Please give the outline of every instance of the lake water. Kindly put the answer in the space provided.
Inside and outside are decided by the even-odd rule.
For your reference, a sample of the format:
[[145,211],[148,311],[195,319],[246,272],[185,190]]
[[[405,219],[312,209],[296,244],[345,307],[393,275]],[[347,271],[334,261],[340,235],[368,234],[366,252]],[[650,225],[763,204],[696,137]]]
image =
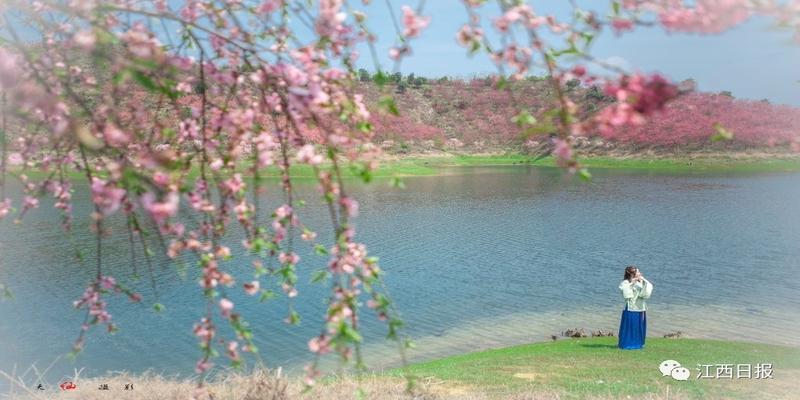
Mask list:
[[[407,323],[406,333],[417,343],[410,360],[422,360],[474,350],[549,339],[550,335],[574,327],[616,331],[622,304],[617,287],[626,264],[636,264],[656,287],[647,312],[651,337],[680,329],[691,337],[732,339],[800,346],[800,174],[716,175],[674,175],[629,171],[595,170],[593,184],[582,183],[553,168],[515,167],[456,168],[451,175],[407,178],[405,189],[390,188],[385,180],[349,188],[362,205],[356,224],[358,236],[381,261],[389,291]],[[70,239],[60,230],[58,215],[47,200],[18,226],[7,220],[0,223],[0,279],[14,292],[15,300],[0,303],[0,370],[20,372],[34,364],[41,370],[54,363],[47,376],[52,381],[83,367],[83,376],[122,370],[138,373],[147,370],[191,376],[199,351],[190,327],[204,312],[205,303],[196,282],[197,268],[189,264],[183,278],[174,264],[157,262],[154,273],[160,300],[167,308],[161,315],[150,311],[154,296],[144,263],[137,266],[143,279],[130,283],[146,297],[142,304],[131,304],[124,298],[111,299],[109,307],[121,331],[111,336],[98,327],[90,330],[85,351],[73,362],[65,359],[85,314],[70,307],[94,274],[92,257],[81,263],[73,257],[76,245],[92,256],[94,241],[85,224],[90,208],[86,194],[76,193],[76,234]],[[312,358],[305,343],[322,327],[324,287],[308,283],[312,271],[325,267],[326,259],[314,255],[300,243],[301,284],[296,306],[303,319],[299,327],[285,326],[286,302],[281,298],[265,303],[234,293],[237,309],[251,322],[265,362],[295,371]],[[385,327],[368,314],[363,317],[368,365],[376,369],[398,364],[397,348],[381,340]],[[113,236],[107,240],[106,272],[125,281],[133,273],[123,220],[113,220]],[[305,223],[325,233],[327,218],[312,184],[300,184],[298,190],[309,203],[303,210]],[[249,260],[239,256],[225,266],[242,280],[249,278]]]

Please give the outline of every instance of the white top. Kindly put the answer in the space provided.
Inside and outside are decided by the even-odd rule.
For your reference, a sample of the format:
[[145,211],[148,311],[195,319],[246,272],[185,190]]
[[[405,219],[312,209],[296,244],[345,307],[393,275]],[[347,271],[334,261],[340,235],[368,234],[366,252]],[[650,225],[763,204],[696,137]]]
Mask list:
[[628,311],[646,311],[646,299],[650,298],[653,290],[653,286],[650,282],[643,278],[642,277],[643,282],[638,282],[632,283],[627,280],[623,280],[620,284],[619,287],[626,302]]

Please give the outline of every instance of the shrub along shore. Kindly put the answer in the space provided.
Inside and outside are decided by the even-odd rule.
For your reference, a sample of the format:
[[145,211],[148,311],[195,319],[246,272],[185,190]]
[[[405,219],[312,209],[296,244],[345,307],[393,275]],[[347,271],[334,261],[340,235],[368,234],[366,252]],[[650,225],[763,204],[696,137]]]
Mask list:
[[[331,376],[323,379],[310,391],[305,392],[300,377],[285,377],[279,372],[223,373],[207,384],[207,390],[216,400],[351,399],[445,399],[473,400],[506,399],[611,399],[628,398],[651,399],[792,399],[800,389],[800,349],[773,345],[698,339],[648,339],[645,349],[640,351],[623,351],[616,348],[616,337],[593,337],[564,339],[552,342],[536,343],[458,355],[410,365],[406,367],[362,375]],[[18,384],[7,394],[9,399],[78,399],[185,400],[195,393],[197,383],[191,379],[178,379],[152,374],[137,376],[116,373],[107,376],[91,378],[74,377],[78,389],[66,393],[54,388],[39,393],[29,384]],[[677,361],[693,373],[687,381],[678,381],[659,372],[661,362],[669,359]],[[732,365],[732,378],[716,377],[718,365]],[[710,373],[714,378],[697,378],[698,365],[711,365]],[[737,377],[738,365],[750,365],[752,378]],[[771,364],[771,375],[757,377],[758,365]],[[412,376],[414,384],[408,393],[406,375]],[[97,390],[101,382],[109,385],[109,391]],[[134,383],[134,391],[122,390],[127,383]]]

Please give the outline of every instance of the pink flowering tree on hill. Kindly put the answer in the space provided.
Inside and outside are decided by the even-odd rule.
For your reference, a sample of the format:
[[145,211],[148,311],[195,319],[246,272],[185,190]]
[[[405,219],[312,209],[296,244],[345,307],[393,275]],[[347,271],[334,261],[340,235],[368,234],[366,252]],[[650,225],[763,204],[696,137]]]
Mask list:
[[[159,248],[151,240],[160,241],[169,257],[191,257],[199,267],[199,295],[209,306],[192,327],[201,349],[195,371],[205,378],[220,349],[235,366],[243,362],[243,353],[257,353],[247,321],[221,288],[234,288],[258,297],[267,280],[277,280],[288,298],[299,297],[296,246],[308,245],[329,256],[326,270],[331,282],[325,326],[307,345],[319,358],[331,352],[361,368],[361,302],[373,316],[386,322],[388,337],[400,341],[401,320],[381,286],[382,270],[357,237],[352,221],[358,214],[358,201],[348,194],[342,170],[351,165],[368,181],[381,150],[372,143],[376,127],[394,123],[406,130],[388,86],[390,72],[376,62],[376,83],[385,90],[373,104],[358,91],[357,47],[361,42],[377,53],[368,15],[345,0],[196,0],[182,1],[9,0],[0,5],[0,90],[2,94],[2,177],[0,181],[0,218],[21,220],[39,206],[41,196],[53,196],[65,231],[73,230],[73,218],[89,218],[96,243],[95,278],[73,304],[87,314],[73,349],[80,352],[86,332],[98,324],[115,331],[112,311],[105,306],[108,296],[123,295],[135,302],[146,300],[104,270],[104,244],[111,233],[104,221],[113,215],[124,215],[131,244],[149,254]],[[609,31],[626,35],[640,26],[659,25],[672,32],[719,33],[757,14],[770,16],[800,37],[800,2],[763,0],[612,0],[606,13],[576,8],[570,21],[542,14],[523,1],[462,0],[465,22],[454,38],[471,53],[485,53],[499,68],[493,83],[499,90],[535,71],[544,72],[551,95],[536,116],[513,97],[506,107],[520,106],[513,118],[514,129],[550,133],[555,137],[553,153],[559,165],[588,178],[572,147],[573,136],[588,134],[639,136],[638,128],[682,94],[675,85],[659,75],[627,74],[590,56],[593,39]],[[290,166],[304,164],[313,171],[331,222],[334,243],[318,243],[316,227],[306,226],[297,206]],[[430,22],[422,2],[395,10],[396,43],[389,51],[396,72]],[[595,114],[582,114],[567,92],[573,80],[602,87],[615,101]],[[263,210],[263,172],[270,167],[281,173],[281,207]],[[94,206],[91,215],[72,215],[73,173],[85,179]],[[250,259],[255,268],[249,281],[236,282],[229,271],[231,256]],[[219,240],[239,224],[247,254],[235,254]],[[491,2],[500,14],[485,22],[477,11]],[[19,180],[22,200],[12,202],[7,179]],[[316,362],[307,367],[306,381],[310,386],[319,373]],[[229,324],[236,334],[221,339],[217,325]],[[300,317],[290,305],[285,322],[296,324]],[[199,223],[189,228],[178,215],[190,214]],[[590,74],[591,66],[604,68],[612,74]],[[680,139],[681,129],[660,132]],[[687,97],[680,105],[702,101]],[[775,127],[774,140],[785,140]],[[292,240],[298,233],[305,245]]]
[[697,93],[683,96],[668,104],[661,113],[657,113],[642,124],[625,126],[617,129],[600,133],[604,137],[627,143],[633,143],[643,146],[655,146],[670,147],[701,144],[716,140],[723,139],[721,135],[730,135],[723,143],[733,148],[789,146],[795,151],[800,151],[799,131],[800,127],[800,110],[794,107],[774,105],[761,101],[738,100],[726,95]]

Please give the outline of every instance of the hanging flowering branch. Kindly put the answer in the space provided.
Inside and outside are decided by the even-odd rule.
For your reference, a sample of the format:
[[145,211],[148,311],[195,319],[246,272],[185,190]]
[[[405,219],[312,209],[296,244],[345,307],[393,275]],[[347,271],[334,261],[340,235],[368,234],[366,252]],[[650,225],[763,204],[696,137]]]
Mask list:
[[[350,219],[357,215],[357,202],[345,193],[341,164],[357,163],[365,178],[375,166],[368,111],[361,95],[351,91],[356,44],[363,39],[348,22],[344,1],[322,0],[315,11],[302,2],[274,0],[251,4],[243,2],[189,1],[179,6],[165,2],[9,2],[14,12],[4,14],[0,72],[4,100],[3,132],[16,140],[10,153],[3,141],[3,180],[7,173],[6,159],[23,186],[25,197],[17,218],[38,207],[41,194],[50,193],[64,215],[63,228],[71,230],[72,212],[69,173],[77,170],[87,180],[94,209],[91,216],[96,237],[96,278],[74,306],[88,313],[73,349],[81,350],[85,333],[92,325],[105,324],[110,332],[116,329],[103,297],[121,291],[137,302],[142,298],[103,273],[103,239],[111,233],[104,229],[104,220],[119,212],[125,214],[131,248],[141,245],[150,271],[153,238],[170,258],[194,258],[200,267],[199,285],[209,306],[194,328],[202,353],[195,370],[204,377],[213,365],[219,320],[232,326],[235,337],[223,340],[225,353],[235,367],[243,362],[239,351],[257,353],[251,330],[226,291],[238,286],[228,269],[233,253],[220,242],[235,222],[243,228],[243,242],[255,267],[252,280],[238,285],[246,294],[264,299],[271,294],[262,280],[274,276],[290,301],[286,323],[300,322],[291,300],[298,296],[296,267],[300,261],[293,241],[296,234],[331,256],[329,272],[334,282],[325,335],[345,362],[355,353],[360,364],[358,310],[362,289],[369,295],[380,319],[390,319],[390,337],[397,338],[398,320],[387,298],[375,284],[380,277],[375,258],[367,258],[365,245],[357,242]],[[329,251],[315,241],[317,233],[303,224],[296,210],[290,168],[299,163],[313,167],[330,214],[336,241]],[[281,171],[283,204],[267,216],[260,208],[263,183],[259,173],[270,166]],[[292,18],[307,22],[313,39],[303,43]],[[23,170],[36,169],[49,173],[42,182],[28,179]],[[2,183],[1,218],[13,211]],[[415,37],[425,25],[417,22],[407,34]],[[194,223],[185,226],[183,213],[192,214]]]

